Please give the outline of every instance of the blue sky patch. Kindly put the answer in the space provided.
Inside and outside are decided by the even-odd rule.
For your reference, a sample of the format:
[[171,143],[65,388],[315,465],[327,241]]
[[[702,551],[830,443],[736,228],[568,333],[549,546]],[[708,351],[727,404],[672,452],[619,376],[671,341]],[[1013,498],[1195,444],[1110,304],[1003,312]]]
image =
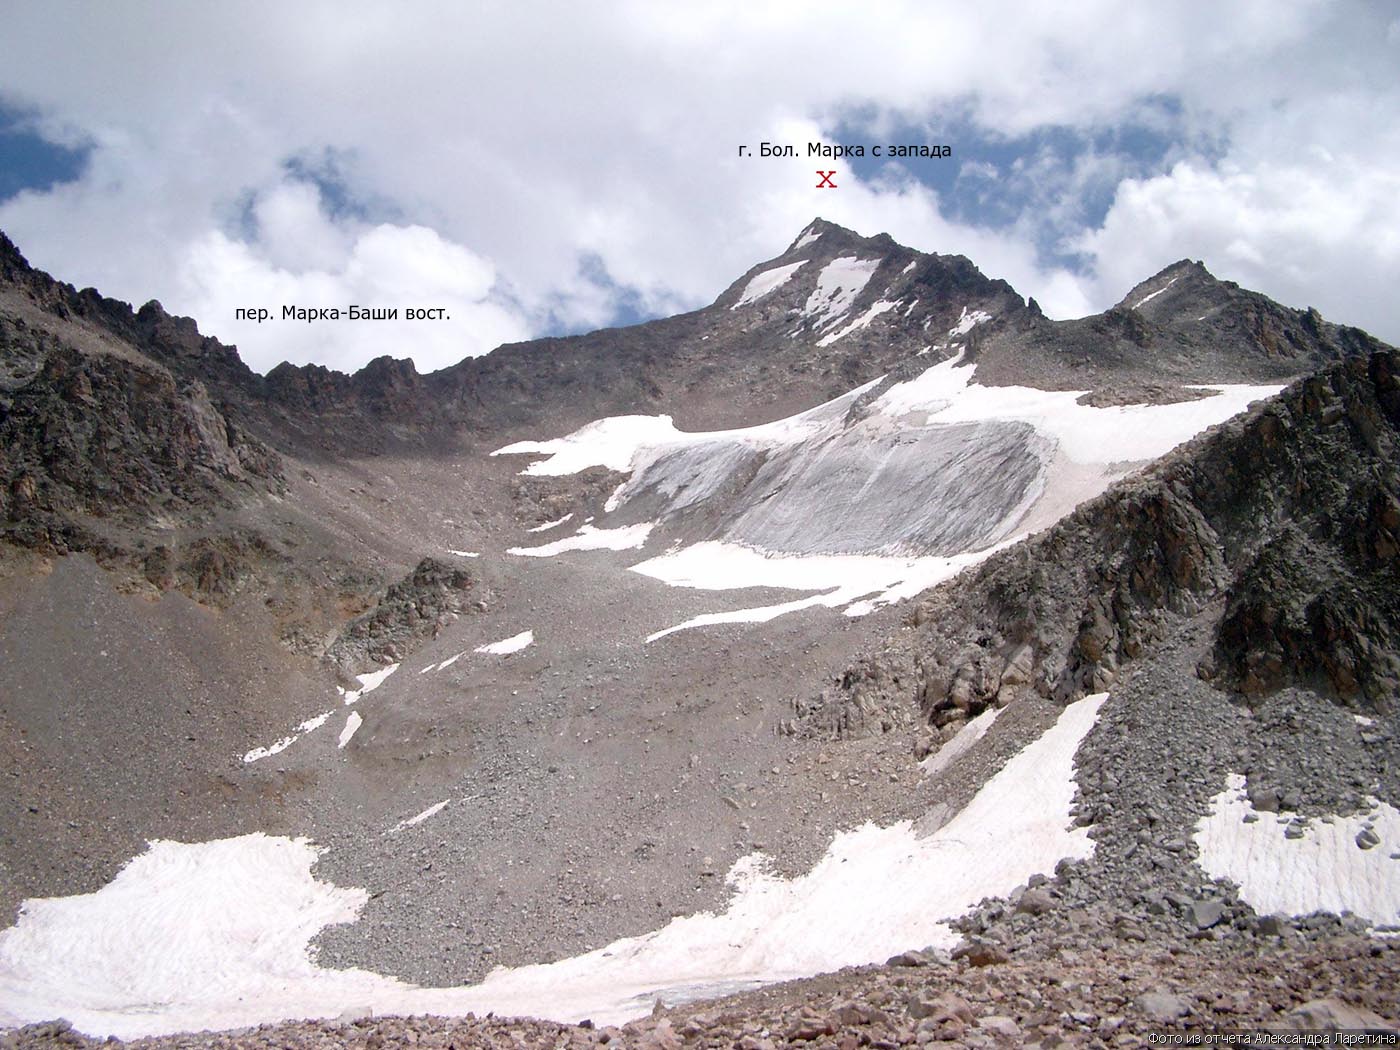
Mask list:
[[[999,135],[960,112],[925,125],[889,121],[871,110],[845,112],[834,128],[833,144],[864,145],[868,155],[841,159],[862,180],[876,180],[894,168],[937,192],[943,217],[960,224],[1003,231],[1019,226],[1034,242],[1040,263],[1086,271],[1089,262],[1066,247],[1066,239],[1071,233],[1103,223],[1122,179],[1147,177],[1168,170],[1175,161],[1187,155],[1213,159],[1224,154],[1224,143],[1189,134],[1181,103],[1168,95],[1142,99],[1130,121],[1107,127],[1044,126],[1018,136]],[[870,154],[872,146],[949,145],[953,153],[948,159],[888,159]]]
[[34,131],[32,118],[22,110],[0,103],[0,202],[8,200],[26,190],[44,192],[59,184],[76,180],[81,175],[91,151],[90,147],[72,148],[55,144]]

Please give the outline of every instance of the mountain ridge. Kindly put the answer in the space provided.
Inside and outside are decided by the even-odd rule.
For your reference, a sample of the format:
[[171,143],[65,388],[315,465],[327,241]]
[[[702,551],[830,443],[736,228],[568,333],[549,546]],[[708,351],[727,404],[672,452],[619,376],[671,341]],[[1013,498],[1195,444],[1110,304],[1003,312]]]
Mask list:
[[[351,375],[318,365],[280,364],[261,377],[246,366],[233,348],[200,333],[194,320],[170,316],[154,299],[137,310],[88,289],[77,291],[28,266],[14,243],[0,235],[1,276],[55,316],[85,318],[112,331],[164,365],[203,382],[265,439],[278,429],[299,443],[364,452],[386,443],[433,445],[540,424],[552,415],[563,430],[604,415],[667,411],[695,429],[739,423],[731,408],[738,390],[765,407],[748,424],[810,407],[870,378],[927,345],[935,360],[948,354],[949,340],[918,342],[930,328],[952,329],[958,320],[943,303],[962,311],[986,308],[995,321],[972,335],[968,353],[979,360],[979,381],[993,385],[1023,382],[1058,389],[1139,388],[1161,379],[1197,382],[1285,377],[1332,359],[1384,345],[1356,329],[1329,324],[1311,310],[1293,311],[1211,277],[1199,262],[1185,267],[1187,282],[1180,288],[1139,295],[1185,265],[1184,259],[1141,282],[1108,312],[1072,321],[1049,322],[1004,281],[987,278],[963,256],[927,255],[899,245],[886,234],[866,238],[818,218],[781,255],[752,267],[703,309],[619,329],[509,344],[431,373],[419,374],[410,360],[381,356]],[[808,271],[847,255],[880,262],[841,316],[858,313],[894,293],[904,308],[871,317],[870,324],[822,347],[809,346],[837,333],[803,335],[773,313],[786,294],[777,288],[730,319],[741,291],[754,277],[801,256]],[[1191,331],[1189,322],[1164,323],[1164,294],[1179,298],[1189,289],[1205,331]],[[1202,345],[1208,341],[1252,348],[1224,360]],[[300,423],[314,416],[325,433],[312,437]],[[1145,314],[1126,305],[1134,297],[1149,300]],[[1155,359],[1144,366],[1142,351],[1155,350]],[[698,346],[713,340],[718,352]]]
[[[839,869],[837,831],[874,822],[918,852],[973,832],[999,858],[1028,801],[1047,804],[1046,843],[1072,836],[1078,853],[1006,875],[994,901],[945,915],[967,940],[957,960],[915,950],[907,958],[937,974],[1102,950],[1105,974],[1122,959],[1284,946],[1317,951],[1366,929],[1337,902],[1276,904],[1208,844],[1242,834],[1336,838],[1338,871],[1385,867],[1400,790],[1393,761],[1400,549],[1396,354],[1366,335],[1239,290],[1185,259],[1150,277],[1104,315],[1058,323],[960,257],[926,255],[818,221],[699,311],[634,327],[516,345],[423,377],[407,362],[382,357],[351,377],[312,365],[258,376],[192,322],[75,291],[0,255],[0,660],[0,742],[17,786],[0,840],[0,908],[47,896],[53,916],[101,888],[135,855],[130,880],[175,852],[190,859],[321,847],[314,891],[360,900],[353,921],[305,931],[309,963],[448,987],[535,962],[584,967],[592,951],[734,901],[725,873],[792,894]],[[175,1005],[138,1023],[178,1031],[188,990],[143,991],[147,945],[116,938],[94,948],[100,974],[136,974],[82,1025],[129,1025],[132,994]],[[16,988],[60,987],[58,998],[0,1002],[30,1020],[67,1001],[66,951],[16,959]],[[1051,741],[1056,783],[992,803],[982,792]],[[861,925],[882,951],[857,957],[807,945],[817,970],[917,948],[878,915]],[[209,980],[193,992],[216,1016],[269,1020]],[[656,996],[690,996],[734,989],[719,983],[655,979]],[[968,901],[990,893],[975,862],[946,887]],[[1386,924],[1385,899],[1361,895],[1370,922]],[[152,914],[173,915],[167,888],[153,888]],[[1392,884],[1337,877],[1348,893]],[[1018,999],[1014,1025],[1041,1025]]]

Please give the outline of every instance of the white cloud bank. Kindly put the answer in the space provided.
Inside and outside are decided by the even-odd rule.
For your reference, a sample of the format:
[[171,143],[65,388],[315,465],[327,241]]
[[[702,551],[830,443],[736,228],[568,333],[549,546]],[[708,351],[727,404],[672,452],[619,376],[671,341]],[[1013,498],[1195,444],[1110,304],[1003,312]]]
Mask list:
[[[395,9],[311,3],[275,11],[254,5],[109,7],[55,3],[12,10],[0,46],[0,102],[33,110],[50,137],[94,146],[80,180],[0,203],[0,222],[38,266],[137,302],[153,296],[239,347],[253,366],[266,369],[284,357],[352,368],[381,353],[412,357],[425,369],[549,328],[610,323],[624,296],[641,311],[663,313],[704,304],[755,262],[775,255],[815,214],[927,250],[963,253],[1061,317],[1104,307],[1158,268],[1185,255],[1274,296],[1400,340],[1400,303],[1380,291],[1400,280],[1400,224],[1397,42],[1382,8],[1322,2],[1144,5],[1091,2],[1054,10],[1017,4],[893,3],[876,8],[734,1],[684,7],[626,3],[603,7],[433,5]],[[1114,155],[1096,156],[1055,185],[997,230],[949,220],[937,193],[899,168],[859,180],[840,162],[839,190],[817,190],[813,162],[738,157],[740,143],[831,141],[838,124],[864,124],[873,143],[891,123],[929,127],[929,141],[943,141],[956,120],[987,142],[1057,125],[1087,132],[1174,115],[1179,145],[1156,173],[1123,179]],[[263,296],[304,305],[445,305],[452,321],[352,328],[234,322],[231,310]],[[1030,245],[1046,228],[1088,257],[1085,273],[1045,264]],[[1089,169],[1118,189],[1105,218],[1079,206]],[[332,201],[306,175],[331,172]]]

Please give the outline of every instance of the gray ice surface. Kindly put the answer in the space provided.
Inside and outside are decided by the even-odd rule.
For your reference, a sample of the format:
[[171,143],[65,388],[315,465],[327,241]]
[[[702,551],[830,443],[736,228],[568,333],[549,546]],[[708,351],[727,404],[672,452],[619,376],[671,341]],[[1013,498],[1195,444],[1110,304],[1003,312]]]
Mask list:
[[623,494],[626,514],[675,524],[690,539],[719,538],[779,553],[950,555],[984,548],[1007,536],[1022,512],[1041,492],[1055,445],[1027,423],[998,421],[898,428],[885,423],[863,422],[766,451],[727,437],[664,452],[640,470]]

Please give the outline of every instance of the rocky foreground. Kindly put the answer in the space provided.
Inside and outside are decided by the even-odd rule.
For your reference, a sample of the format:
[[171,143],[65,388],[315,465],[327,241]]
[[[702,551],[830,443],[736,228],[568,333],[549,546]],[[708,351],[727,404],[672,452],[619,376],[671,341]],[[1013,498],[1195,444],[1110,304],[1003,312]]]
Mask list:
[[[1125,1047],[1159,1045],[1163,1034],[1242,1032],[1387,1032],[1372,1045],[1392,1045],[1400,1030],[1400,942],[1345,935],[1312,941],[1255,941],[1253,952],[1217,942],[1110,944],[1009,957],[991,945],[965,947],[951,959],[937,953],[909,952],[883,966],[865,967],[764,988],[721,1000],[653,1011],[652,1017],[617,1028],[500,1018],[360,1017],[337,1021],[293,1022],[219,1034],[205,1033],[102,1044],[164,1048],[385,1047],[625,1047],[670,1050],[686,1047],[738,1047],[754,1050],[783,1047],[894,1047],[946,1042],[973,1047]],[[0,1050],[98,1046],[104,1041],[84,1037],[61,1020],[0,1034]]]

